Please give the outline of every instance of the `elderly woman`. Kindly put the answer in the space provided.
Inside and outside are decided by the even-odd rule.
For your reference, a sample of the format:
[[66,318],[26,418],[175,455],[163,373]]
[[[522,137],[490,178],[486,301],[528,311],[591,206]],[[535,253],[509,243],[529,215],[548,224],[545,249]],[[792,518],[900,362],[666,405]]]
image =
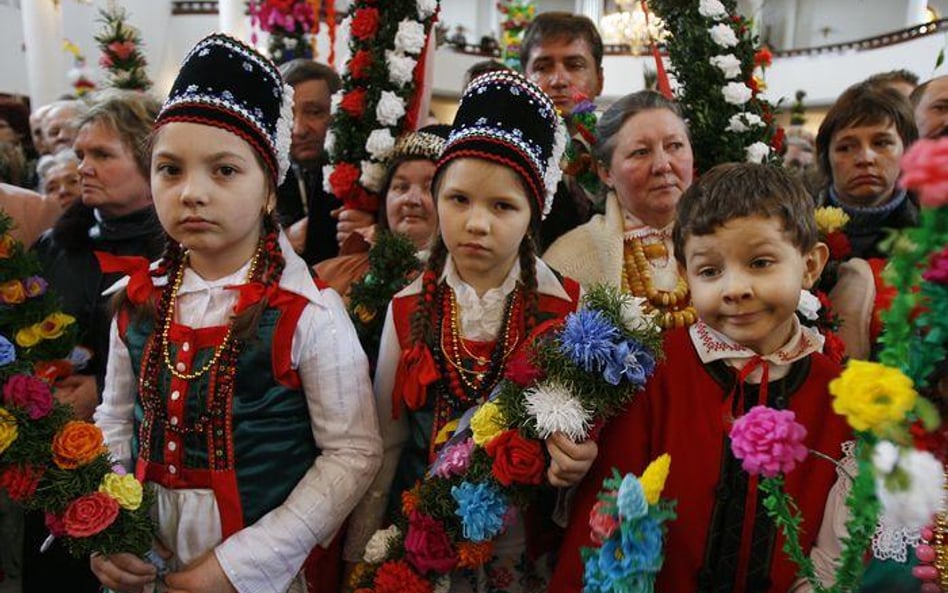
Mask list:
[[893,90],[861,82],[847,89],[830,109],[820,127],[816,140],[819,167],[830,183],[818,196],[818,204],[841,207],[851,218],[844,231],[850,240],[853,256],[863,258],[884,257],[879,245],[886,235],[886,229],[899,229],[918,224],[918,204],[904,190],[897,187],[901,157],[918,136],[911,106],[903,95]]
[[79,160],[75,152],[71,149],[64,149],[54,154],[41,157],[37,165],[37,174],[39,178],[39,188],[47,198],[56,202],[62,210],[66,210],[81,197],[81,193],[78,169]]
[[687,127],[677,104],[652,91],[642,91],[620,98],[602,116],[597,127],[597,141],[593,151],[599,163],[601,178],[608,190],[605,215],[599,215],[558,239],[544,254],[544,260],[560,272],[587,285],[605,282],[643,299],[643,307],[648,311],[658,311],[657,319],[663,328],[688,326],[696,320],[685,279],[679,276],[672,249],[671,230],[679,198],[693,181],[693,155]]

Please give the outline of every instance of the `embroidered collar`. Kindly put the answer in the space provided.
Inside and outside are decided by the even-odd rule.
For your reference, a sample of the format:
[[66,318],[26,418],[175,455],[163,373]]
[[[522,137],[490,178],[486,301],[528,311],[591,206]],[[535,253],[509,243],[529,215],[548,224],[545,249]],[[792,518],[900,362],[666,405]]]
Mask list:
[[639,238],[648,238],[652,237],[659,238],[670,242],[674,225],[674,221],[661,228],[654,228],[623,208],[622,210],[624,234],[624,239]]
[[[803,326],[793,317],[794,329],[790,339],[781,347],[769,354],[760,356],[752,350],[732,340],[709,326],[700,319],[689,328],[689,335],[703,365],[718,360],[724,360],[728,365],[740,370],[750,363],[758,364],[760,360],[767,362],[769,367],[775,371],[788,369],[791,364],[813,353],[822,351],[824,337],[815,329]],[[752,383],[759,383],[762,376],[762,368],[757,368],[748,374],[747,380]],[[771,372],[771,379],[776,379],[775,373]]]

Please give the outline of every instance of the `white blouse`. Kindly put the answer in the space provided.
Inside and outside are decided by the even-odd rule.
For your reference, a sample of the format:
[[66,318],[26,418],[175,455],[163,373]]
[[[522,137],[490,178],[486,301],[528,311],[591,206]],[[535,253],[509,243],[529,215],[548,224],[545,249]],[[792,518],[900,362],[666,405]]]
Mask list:
[[[334,291],[317,289],[307,268],[281,234],[280,243],[286,262],[280,284],[282,288],[308,298],[290,344],[292,367],[298,371],[307,400],[313,436],[321,453],[282,504],[222,542],[217,502],[208,490],[168,490],[158,486],[158,511],[161,539],[176,552],[176,564],[182,567],[211,548],[234,587],[242,593],[285,593],[297,576],[308,554],[318,544],[328,546],[338,529],[373,479],[381,460],[381,443],[366,359],[340,297]],[[113,319],[103,401],[94,414],[95,422],[103,431],[113,456],[127,467],[132,467],[133,409],[138,391],[127,347],[119,337],[116,323]],[[227,324],[238,293],[225,287],[244,283],[249,264],[220,280],[206,281],[190,269],[185,270],[175,307],[177,322],[195,329]],[[280,471],[276,461],[273,470]]]

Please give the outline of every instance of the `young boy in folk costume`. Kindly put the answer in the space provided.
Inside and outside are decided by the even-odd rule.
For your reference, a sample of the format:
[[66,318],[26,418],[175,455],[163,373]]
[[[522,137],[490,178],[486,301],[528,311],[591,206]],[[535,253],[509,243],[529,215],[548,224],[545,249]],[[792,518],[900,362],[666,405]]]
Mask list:
[[[841,369],[821,352],[824,338],[816,331],[799,325],[795,312],[803,288],[809,288],[817,279],[828,255],[826,246],[818,242],[812,202],[800,182],[781,169],[755,164],[730,164],[713,168],[684,194],[679,204],[674,236],[675,254],[685,271],[699,319],[691,328],[668,331],[664,343],[665,360],[644,390],[625,411],[604,428],[599,443],[601,453],[579,490],[551,592],[581,591],[583,570],[578,548],[590,544],[589,514],[604,479],[615,468],[640,474],[652,458],[667,452],[675,460],[662,496],[677,500],[678,519],[669,523],[664,562],[655,590],[673,592],[787,592],[794,581],[797,567],[782,550],[783,539],[763,508],[756,477],[748,476],[730,450],[728,434],[733,420],[757,404],[792,411],[807,430],[806,447],[838,458],[849,433],[844,419],[833,412],[827,385]],[[810,455],[786,477],[786,489],[798,503],[804,519],[803,548],[810,550],[821,522],[825,499],[837,475],[833,464]]]
[[[559,277],[536,256],[534,243],[540,221],[549,209],[559,175],[558,163],[566,139],[552,102],[533,84],[513,72],[491,72],[475,79],[466,89],[433,181],[440,230],[422,276],[395,296],[388,310],[375,380],[375,389],[385,450],[382,470],[351,519],[345,554],[348,561],[360,561],[368,538],[382,525],[386,507],[396,508],[401,494],[422,478],[459,418],[469,409],[483,403],[504,373],[506,362],[541,322],[561,318],[577,308],[581,291],[577,282]],[[578,479],[569,472],[579,466],[579,476],[588,468],[596,445],[576,445],[567,443],[547,443],[552,454],[564,462],[550,470],[551,481]],[[525,536],[521,521],[506,533],[509,545],[496,545],[494,554],[505,558],[489,563],[487,573],[510,575],[524,552]],[[497,583],[466,574],[474,579],[472,588],[497,590]],[[456,590],[469,586],[466,578],[453,578],[452,587]],[[520,591],[518,581],[504,587]]]
[[[157,491],[158,539],[169,554],[170,570],[162,582],[172,591],[305,592],[299,570],[314,545],[327,544],[366,488],[378,466],[381,449],[365,358],[339,296],[319,288],[274,221],[275,192],[287,169],[292,93],[270,61],[239,41],[217,33],[204,39],[188,54],[154,128],[151,181],[156,209],[168,236],[168,250],[153,273],[145,261],[107,260],[106,264],[130,273],[113,326],[104,400],[95,417],[114,455]],[[156,577],[155,567],[127,554],[92,557],[92,569],[108,588],[136,592]]]

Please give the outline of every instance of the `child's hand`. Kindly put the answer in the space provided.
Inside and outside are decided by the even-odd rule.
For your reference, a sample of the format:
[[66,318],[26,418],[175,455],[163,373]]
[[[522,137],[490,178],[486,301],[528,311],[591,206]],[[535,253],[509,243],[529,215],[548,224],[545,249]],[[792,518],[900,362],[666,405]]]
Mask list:
[[182,571],[166,574],[165,583],[168,588],[168,593],[236,593],[236,590],[227,578],[214,553],[212,551]]
[[94,554],[90,560],[91,570],[104,586],[115,591],[123,593],[142,593],[144,586],[153,582],[158,574],[155,566],[134,555],[126,553],[109,555]]
[[57,382],[55,388],[54,395],[59,402],[71,406],[77,419],[90,421],[99,401],[95,377],[91,375],[73,375]]
[[284,230],[294,251],[298,254],[302,254],[304,252],[305,248],[307,233],[308,217],[305,217],[287,227]]
[[556,487],[568,487],[578,484],[589,470],[598,454],[598,445],[591,440],[580,443],[573,443],[571,439],[561,432],[556,432],[545,440],[546,447],[551,457],[551,461],[547,473],[550,484]]

